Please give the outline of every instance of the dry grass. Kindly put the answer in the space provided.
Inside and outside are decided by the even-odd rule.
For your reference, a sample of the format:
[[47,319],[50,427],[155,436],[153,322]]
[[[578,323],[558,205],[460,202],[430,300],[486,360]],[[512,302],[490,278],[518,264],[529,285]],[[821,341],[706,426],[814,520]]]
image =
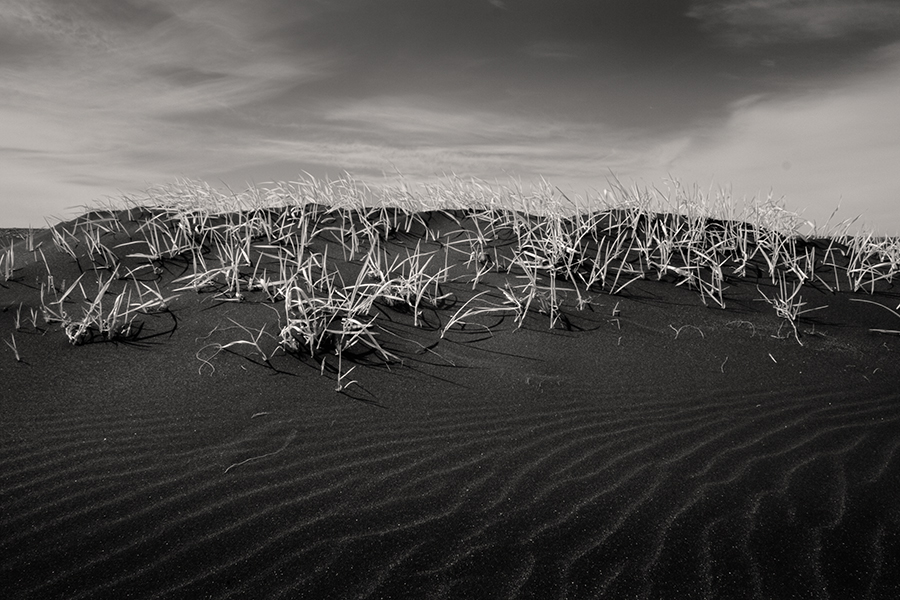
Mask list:
[[[43,248],[30,247],[46,268],[46,281],[40,285],[42,310],[46,323],[59,323],[72,343],[129,338],[139,316],[169,309],[179,292],[212,293],[220,301],[265,303],[277,308],[273,334],[233,323],[246,334],[238,340],[203,347],[197,357],[207,366],[223,350],[249,349],[268,362],[274,353],[262,349],[261,340],[271,338],[281,352],[316,361],[323,372],[330,363],[340,391],[355,382],[347,378],[358,355],[372,353],[388,365],[400,359],[383,342],[379,316],[386,310],[409,315],[414,327],[430,327],[425,317],[453,305],[453,312],[436,328],[441,337],[485,315],[511,316],[520,328],[529,314],[542,314],[551,329],[566,323],[565,311],[589,309],[598,294],[623,295],[639,280],[667,281],[696,291],[700,303],[724,309],[729,304],[728,281],[735,279],[762,278],[774,285],[774,293],[759,292],[800,341],[798,322],[809,311],[801,293],[809,285],[869,292],[892,281],[900,269],[900,240],[848,235],[846,221],[827,234],[828,247],[812,243],[819,234],[771,197],[740,203],[723,193],[712,195],[674,183],[668,190],[627,188],[617,182],[594,199],[569,198],[545,182],[531,189],[452,178],[440,186],[370,188],[347,177],[328,182],[311,178],[226,195],[205,184],[186,181],[149,190],[145,198],[125,197],[119,211],[96,211],[49,230],[54,247],[77,262],[83,274],[73,284],[57,286]],[[17,260],[13,244],[0,252],[0,270],[7,280],[15,276]],[[459,307],[446,286],[463,281],[476,291]],[[423,215],[430,211],[443,215],[442,222],[455,224],[447,231],[432,229]],[[165,288],[158,285],[167,269],[180,272]],[[416,245],[397,241],[415,231]]]

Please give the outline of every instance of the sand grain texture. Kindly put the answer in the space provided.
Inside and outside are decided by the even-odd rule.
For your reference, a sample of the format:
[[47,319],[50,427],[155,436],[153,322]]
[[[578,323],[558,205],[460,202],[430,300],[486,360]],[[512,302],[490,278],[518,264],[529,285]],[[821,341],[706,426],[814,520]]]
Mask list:
[[[891,314],[841,295],[810,291],[810,302],[829,305],[803,322],[804,346],[787,336],[773,337],[780,323],[751,284],[732,281],[727,310],[705,307],[695,293],[667,282],[639,281],[617,297],[597,292],[591,310],[566,310],[567,327],[548,328],[547,317],[532,310],[519,329],[510,317],[484,315],[481,326],[453,327],[442,340],[437,327],[413,327],[409,316],[383,309],[378,317],[394,335],[379,334],[403,365],[361,357],[343,394],[335,392],[336,373],[320,374],[317,362],[280,354],[266,364],[246,348],[216,354],[205,368],[196,353],[235,332],[210,333],[229,318],[256,329],[273,314],[262,302],[212,302],[212,294],[182,294],[169,311],[145,316],[135,339],[70,346],[58,325],[28,324],[14,332],[15,309],[38,307],[43,264],[19,248],[17,278],[0,287],[0,338],[15,335],[22,362],[5,346],[0,352],[0,574],[5,598],[811,598],[900,598],[900,345],[896,336],[872,333],[869,328],[898,328]],[[69,257],[46,250],[55,279],[74,281],[80,272]],[[885,285],[870,299],[896,306],[897,291]],[[449,286],[461,303],[477,291],[467,282]],[[409,247],[424,236],[413,230],[396,243]],[[452,310],[435,310],[424,316],[444,322]]]

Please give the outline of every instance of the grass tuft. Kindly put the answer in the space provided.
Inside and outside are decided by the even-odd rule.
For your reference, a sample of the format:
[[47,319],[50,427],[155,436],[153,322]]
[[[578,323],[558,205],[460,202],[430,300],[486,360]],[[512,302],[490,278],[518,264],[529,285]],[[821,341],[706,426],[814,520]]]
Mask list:
[[[185,180],[148,190],[145,198],[127,197],[123,211],[99,210],[48,230],[55,250],[77,262],[81,275],[72,284],[56,284],[45,249],[31,241],[25,245],[47,271],[40,285],[41,310],[46,324],[57,324],[75,346],[98,337],[107,341],[134,337],[139,317],[169,310],[180,294],[207,294],[216,302],[265,303],[277,316],[272,328],[251,329],[237,322],[217,331],[240,332],[235,340],[205,345],[197,353],[201,372],[221,352],[248,348],[270,366],[276,351],[315,363],[322,373],[335,374],[338,392],[358,383],[356,367],[372,356],[385,366],[397,362],[398,327],[411,326],[442,339],[457,327],[483,326],[485,317],[511,318],[519,329],[536,314],[551,328],[571,328],[573,312],[593,310],[600,293],[625,298],[643,293],[654,281],[689,288],[702,305],[723,309],[734,300],[734,280],[749,280],[801,344],[797,322],[807,313],[827,307],[808,308],[802,294],[811,288],[872,293],[891,285],[900,268],[900,239],[847,233],[854,220],[835,225],[822,242],[818,228],[804,234],[805,223],[773,197],[737,202],[724,192],[707,193],[669,181],[664,189],[627,187],[616,181],[595,198],[570,197],[544,181],[529,189],[517,182],[504,185],[450,177],[438,184],[369,186],[346,175],[329,182],[306,176],[297,181],[243,192],[221,192],[204,183]],[[8,281],[18,273],[14,246],[0,250],[0,271]],[[609,322],[621,326],[617,302]],[[21,327],[21,305],[16,315],[16,328]],[[458,304],[456,293],[468,298]]]

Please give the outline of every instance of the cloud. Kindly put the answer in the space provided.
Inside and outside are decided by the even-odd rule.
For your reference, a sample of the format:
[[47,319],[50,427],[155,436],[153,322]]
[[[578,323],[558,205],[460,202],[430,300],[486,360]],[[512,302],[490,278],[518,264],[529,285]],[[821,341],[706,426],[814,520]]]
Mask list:
[[578,43],[559,41],[539,41],[531,44],[524,48],[524,53],[534,58],[560,60],[571,60],[580,58],[587,49],[587,45]]
[[41,42],[31,46],[35,54],[48,54],[54,59],[88,51],[101,52],[113,52],[125,45],[131,37],[169,18],[171,13],[160,3],[151,1],[138,3],[121,0],[90,0],[79,2],[69,2],[65,0],[5,0],[0,7],[0,32],[7,36]]
[[[318,172],[344,170],[375,185],[384,174],[402,173],[409,182],[434,182],[448,172],[491,180],[514,175],[528,181],[543,177],[569,189],[603,188],[610,172],[625,176],[640,174],[647,162],[644,139],[629,131],[614,131],[600,124],[553,119],[539,120],[484,110],[473,110],[465,106],[455,107],[426,97],[414,96],[391,96],[339,104],[324,113],[321,124],[305,127],[303,132],[284,130],[277,135],[243,147],[247,155],[258,165],[278,164],[316,165]],[[658,148],[652,148],[654,162],[659,162]]]
[[102,104],[110,115],[118,112],[151,117],[219,106],[238,108],[270,97],[290,87],[321,76],[328,62],[323,55],[309,52],[301,58],[287,54],[281,46],[283,39],[266,35],[280,23],[255,13],[252,6],[232,1],[207,3],[152,0],[138,3],[115,0],[96,0],[74,3],[55,0],[12,0],[0,10],[2,28],[14,31],[22,47],[30,40],[40,40],[33,55],[0,65],[1,72],[11,91],[53,107],[65,103],[73,111]]
[[419,96],[383,96],[337,105],[325,111],[323,117],[325,121],[343,126],[359,135],[368,137],[375,136],[381,139],[430,141],[440,146],[456,140],[467,140],[473,144],[480,140],[515,139],[538,141],[563,135],[565,124],[555,125],[551,122],[540,122],[487,110],[458,107],[423,95]]
[[794,43],[836,39],[856,34],[897,32],[900,28],[900,5],[894,0],[696,0],[686,15],[699,21],[702,27],[729,45],[743,47],[783,43]]
[[84,202],[86,194],[101,197],[208,170],[217,157],[238,165],[241,136],[257,116],[255,111],[269,109],[273,98],[321,76],[330,62],[319,52],[292,56],[283,49],[283,39],[269,34],[273,28],[303,17],[299,13],[285,14],[278,21],[257,14],[255,5],[225,0],[216,2],[93,0],[75,3],[58,0],[11,0],[0,3],[0,34],[15,51],[0,55],[0,77],[5,92],[0,96],[0,128],[3,132],[4,162],[9,171],[0,182],[4,203],[30,187],[33,199],[57,197],[67,181],[76,203]]
[[[700,86],[686,86],[677,71],[668,71],[676,85],[624,63],[583,72],[599,55],[596,32],[583,12],[562,12],[556,21],[536,13],[519,24],[528,6],[502,13],[484,2],[477,7],[487,15],[478,34],[445,57],[445,41],[473,27],[465,12],[446,10],[452,28],[416,3],[412,22],[364,3],[329,4],[268,0],[263,8],[243,0],[0,0],[0,115],[1,199],[13,198],[18,211],[55,201],[56,206],[137,190],[183,176],[242,185],[237,176],[265,181],[266,175],[311,169],[336,175],[341,169],[374,180],[398,170],[413,181],[432,181],[446,172],[492,179],[510,173],[526,180],[541,177],[570,188],[602,188],[609,174],[656,183],[669,172],[689,182],[717,179],[744,189],[774,186],[797,204],[824,197],[830,209],[841,195],[882,198],[896,159],[889,134],[900,128],[890,107],[900,91],[888,78],[900,81],[900,56],[885,49],[879,63],[866,66],[870,76],[827,95],[786,98],[754,96],[729,106],[730,119],[697,127],[695,115],[717,109],[723,96]],[[694,3],[690,15],[731,43],[747,45],[794,40],[819,40],[900,26],[894,4],[886,2],[723,0]],[[385,30],[404,32],[423,18],[435,29],[421,28],[383,40]],[[645,105],[658,96],[671,99],[667,107],[650,113]],[[622,29],[621,21],[599,20],[612,30]],[[429,59],[411,51],[433,49]],[[498,34],[500,23],[518,27]],[[848,184],[856,172],[868,178]]]
[[805,94],[789,98],[749,97],[733,105],[730,118],[723,126],[689,135],[683,148],[671,158],[670,169],[686,181],[708,181],[713,175],[719,183],[731,183],[737,196],[764,194],[771,188],[777,196],[784,196],[789,209],[803,212],[806,217],[822,223],[841,202],[843,218],[862,214],[864,221],[889,234],[900,234],[900,213],[896,210],[900,199],[900,148],[896,142],[900,126],[900,113],[895,109],[900,94],[900,45],[882,52],[870,71],[826,92]]

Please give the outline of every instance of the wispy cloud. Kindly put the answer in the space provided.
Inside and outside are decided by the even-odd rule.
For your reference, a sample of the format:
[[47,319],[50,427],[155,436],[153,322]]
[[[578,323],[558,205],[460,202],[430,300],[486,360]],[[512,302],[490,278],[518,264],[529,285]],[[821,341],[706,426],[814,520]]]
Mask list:
[[253,151],[269,160],[288,157],[302,164],[338,165],[358,175],[399,172],[412,181],[430,181],[448,172],[487,178],[510,174],[533,180],[542,176],[568,184],[602,185],[610,169],[632,174],[645,162],[640,150],[641,140],[634,132],[616,131],[603,125],[559,119],[539,120],[494,112],[447,106],[426,97],[382,97],[335,106],[324,114],[322,134],[315,137],[286,135],[268,139]]
[[835,39],[862,33],[897,31],[900,26],[900,4],[893,0],[695,0],[687,15],[701,22],[703,28],[727,43],[736,46],[756,46],[780,43],[793,43]]
[[11,37],[27,46],[29,41],[40,41],[40,45],[30,46],[37,56],[33,59],[57,60],[61,57],[71,57],[72,51],[114,51],[131,36],[168,18],[170,14],[162,4],[157,2],[136,3],[112,0],[96,0],[88,2],[67,2],[63,0],[7,0],[0,7],[0,29],[6,37]]
[[177,176],[209,171],[210,162],[225,155],[239,164],[236,149],[241,143],[240,132],[254,117],[254,111],[285,91],[322,76],[329,61],[321,54],[309,53],[301,57],[285,53],[278,40],[266,41],[268,30],[283,23],[256,17],[253,4],[225,1],[215,3],[214,11],[206,4],[168,0],[133,3],[106,0],[78,3],[48,0],[10,0],[0,6],[0,36],[9,32],[18,51],[0,57],[0,74],[5,92],[0,96],[0,126],[4,133],[1,145],[7,148],[5,162],[12,167],[2,180],[5,189],[25,190],[30,186],[35,200],[57,194],[60,187],[50,181],[71,183],[68,195],[78,203],[97,197],[142,187]]
[[[323,56],[308,55],[302,59],[284,54],[276,43],[266,43],[262,24],[253,18],[249,7],[233,2],[216,2],[215,11],[197,3],[157,2],[141,6],[157,6],[158,10],[140,19],[113,19],[89,2],[83,5],[95,7],[91,12],[76,10],[82,3],[57,3],[38,0],[33,4],[14,1],[6,11],[11,18],[10,28],[18,28],[20,37],[40,38],[47,43],[40,55],[15,63],[3,65],[4,75],[13,85],[14,91],[54,103],[64,97],[72,111],[87,106],[102,105],[108,110],[153,117],[182,111],[203,110],[217,106],[236,108],[264,99],[288,87],[319,76],[326,62]],[[48,52],[47,47],[56,48],[57,52]]]
[[561,135],[564,127],[486,110],[467,107],[458,107],[424,96],[381,96],[339,105],[331,108],[324,113],[324,120],[338,124],[342,124],[365,136],[392,137],[396,142],[401,139],[431,141],[439,145],[445,144],[449,141],[463,139],[474,142],[480,139],[527,139],[537,141]]

